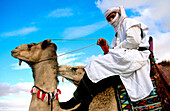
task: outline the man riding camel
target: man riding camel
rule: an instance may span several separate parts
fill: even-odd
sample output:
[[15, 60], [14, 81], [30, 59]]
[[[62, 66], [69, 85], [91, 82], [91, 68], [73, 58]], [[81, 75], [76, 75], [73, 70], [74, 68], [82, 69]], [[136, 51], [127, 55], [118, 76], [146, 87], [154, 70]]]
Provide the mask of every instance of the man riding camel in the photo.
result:
[[99, 57], [90, 62], [85, 68], [86, 72], [79, 85], [74, 93], [74, 97], [69, 100], [70, 101], [60, 103], [61, 108], [65, 109], [69, 109], [80, 103], [82, 104], [75, 110], [80, 111], [87, 111], [90, 103], [95, 95], [101, 91], [102, 87], [102, 83], [105, 83], [105, 81], [113, 81], [117, 80], [117, 76], [122, 81], [132, 102], [138, 101], [148, 96], [153, 89], [153, 86], [149, 75], [150, 71], [150, 64], [149, 57], [150, 53], [147, 33], [148, 31], [148, 27], [142, 23], [132, 19], [126, 17], [125, 9], [121, 6], [122, 7], [115, 8], [115, 7], [107, 9], [105, 13], [105, 17], [108, 23], [113, 27], [116, 34], [112, 41], [111, 48], [110, 50], [105, 39], [101, 38], [98, 40], [97, 44], [101, 46], [105, 54], [101, 57]]

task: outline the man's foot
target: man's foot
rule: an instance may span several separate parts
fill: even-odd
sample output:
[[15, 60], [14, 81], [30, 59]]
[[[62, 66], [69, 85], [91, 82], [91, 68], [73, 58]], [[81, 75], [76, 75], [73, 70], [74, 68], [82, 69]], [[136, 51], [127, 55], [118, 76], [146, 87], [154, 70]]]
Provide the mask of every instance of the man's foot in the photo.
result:
[[61, 102], [59, 103], [61, 108], [64, 109], [70, 109], [74, 107], [75, 106], [80, 103], [80, 102], [73, 97], [73, 99], [72, 97], [69, 101], [65, 102]]

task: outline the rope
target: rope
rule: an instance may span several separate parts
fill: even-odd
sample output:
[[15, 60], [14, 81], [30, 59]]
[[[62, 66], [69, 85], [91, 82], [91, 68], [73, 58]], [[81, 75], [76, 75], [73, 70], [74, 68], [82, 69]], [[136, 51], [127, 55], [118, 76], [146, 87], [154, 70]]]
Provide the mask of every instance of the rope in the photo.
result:
[[94, 45], [96, 45], [96, 43], [89, 45], [75, 50], [62, 54], [58, 55], [59, 56], [54, 56], [50, 58], [47, 58], [42, 60], [36, 61], [31, 61], [34, 62], [38, 63], [49, 60], [57, 59], [57, 57], [60, 57], [65, 55], [68, 54], [78, 51], [84, 49], [88, 47], [90, 47]]
[[67, 54], [81, 50], [85, 48], [90, 47], [94, 45], [96, 45], [96, 43], [89, 45], [75, 50], [62, 54], [61, 54], [56, 57], [60, 57]]
[[51, 39], [49, 40], [62, 41], [79, 41], [92, 40], [99, 40], [97, 39]]
[[[33, 61], [39, 63], [40, 62], [48, 60], [57, 59], [55, 58], [63, 56], [67, 54], [68, 54], [81, 50], [92, 46], [98, 44], [96, 43], [89, 45], [75, 50], [62, 54], [60, 54], [60, 55], [49, 58], [43, 60], [37, 61]], [[87, 40], [99, 40], [97, 39], [51, 39], [49, 40], [63, 41], [74, 41]], [[109, 43], [108, 40], [106, 41]], [[108, 45], [109, 45], [110, 44], [108, 44]]]

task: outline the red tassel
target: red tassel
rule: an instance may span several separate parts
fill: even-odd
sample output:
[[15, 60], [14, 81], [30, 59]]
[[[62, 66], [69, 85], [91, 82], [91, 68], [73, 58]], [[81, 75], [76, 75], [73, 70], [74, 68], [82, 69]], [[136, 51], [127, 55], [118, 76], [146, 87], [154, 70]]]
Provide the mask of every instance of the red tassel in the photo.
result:
[[33, 87], [30, 92], [31, 93], [33, 93]]
[[48, 95], [49, 94], [45, 93], [45, 96], [43, 101], [48, 102]]
[[36, 89], [37, 88], [33, 87], [30, 92], [31, 93], [36, 93]]
[[46, 93], [43, 93], [41, 99], [43, 101], [45, 97]]
[[55, 95], [55, 96], [57, 100], [59, 99], [58, 96], [58, 94]]
[[37, 94], [37, 98], [41, 97], [40, 96], [40, 90], [38, 90]]
[[[47, 101], [45, 102], [51, 101], [52, 95], [52, 93], [43, 93], [42, 91], [38, 90], [37, 92], [35, 87], [33, 88], [32, 88], [30, 92], [33, 93], [37, 93], [37, 98], [41, 99], [43, 101]], [[53, 93], [55, 97], [54, 99], [59, 99], [58, 95], [61, 94], [61, 90], [59, 89], [55, 89], [55, 91], [53, 91]]]
[[61, 90], [59, 89], [57, 89], [58, 93], [61, 94]]

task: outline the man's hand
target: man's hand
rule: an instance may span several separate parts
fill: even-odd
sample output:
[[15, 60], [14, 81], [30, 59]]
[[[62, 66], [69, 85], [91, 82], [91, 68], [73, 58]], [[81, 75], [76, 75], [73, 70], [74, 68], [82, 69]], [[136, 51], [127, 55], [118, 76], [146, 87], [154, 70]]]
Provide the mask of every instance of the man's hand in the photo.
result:
[[100, 38], [99, 40], [98, 38], [97, 45], [103, 46], [107, 44], [105, 39], [104, 38]]
[[104, 52], [104, 54], [107, 54], [109, 51], [109, 47], [106, 41], [107, 40], [103, 38], [99, 38], [101, 39], [98, 39], [97, 44], [98, 46], [99, 44]]

